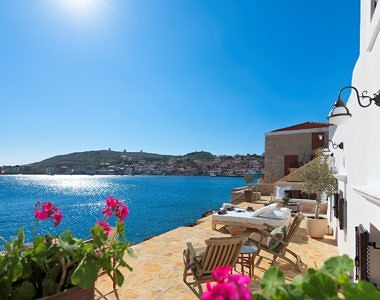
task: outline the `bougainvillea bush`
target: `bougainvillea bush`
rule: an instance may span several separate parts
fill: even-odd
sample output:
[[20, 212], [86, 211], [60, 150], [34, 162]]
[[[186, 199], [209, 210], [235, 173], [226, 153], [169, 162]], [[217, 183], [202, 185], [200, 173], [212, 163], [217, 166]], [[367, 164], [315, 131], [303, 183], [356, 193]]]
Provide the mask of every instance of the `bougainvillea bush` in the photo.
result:
[[207, 289], [202, 296], [202, 300], [247, 300], [251, 299], [260, 300], [339, 300], [343, 299], [350, 300], [376, 300], [380, 299], [380, 291], [372, 284], [366, 281], [362, 281], [354, 282], [351, 277], [354, 266], [354, 262], [347, 255], [330, 257], [318, 271], [310, 267], [304, 275], [298, 275], [293, 278], [292, 282], [286, 282], [284, 274], [276, 267], [272, 267], [267, 270], [260, 282], [261, 290], [252, 292], [249, 287], [250, 279], [239, 274], [230, 275], [231, 267], [219, 267], [214, 270], [213, 275], [216, 282], [214, 285], [207, 283]]
[[[53, 221], [55, 227], [59, 226], [63, 217], [62, 213], [53, 203], [48, 201], [43, 203], [37, 200], [34, 212], [35, 223], [33, 244], [25, 244], [23, 228], [19, 229], [16, 239], [9, 241], [0, 238], [4, 244], [2, 253], [0, 255], [0, 299], [34, 299], [59, 293], [72, 287], [77, 286], [84, 288], [89, 288], [93, 286], [100, 272], [105, 272], [114, 277], [117, 285], [121, 286], [125, 280], [119, 268], [125, 267], [132, 271], [132, 269], [123, 258], [126, 251], [130, 256], [135, 256], [126, 238], [124, 221], [129, 213], [128, 207], [119, 200], [110, 196], [105, 201], [105, 207], [102, 211], [103, 219], [99, 220], [90, 230], [91, 238], [87, 241], [77, 238], [68, 230], [56, 235], [49, 234], [42, 236], [36, 235], [39, 222]], [[115, 234], [111, 234], [111, 227], [108, 222], [110, 218], [116, 218]]]
[[218, 267], [214, 270], [212, 274], [216, 284], [212, 285], [209, 280], [206, 285], [207, 289], [202, 295], [201, 300], [251, 300], [251, 295], [249, 286], [250, 278], [241, 274], [237, 274], [231, 275], [231, 266], [226, 266], [224, 267]]

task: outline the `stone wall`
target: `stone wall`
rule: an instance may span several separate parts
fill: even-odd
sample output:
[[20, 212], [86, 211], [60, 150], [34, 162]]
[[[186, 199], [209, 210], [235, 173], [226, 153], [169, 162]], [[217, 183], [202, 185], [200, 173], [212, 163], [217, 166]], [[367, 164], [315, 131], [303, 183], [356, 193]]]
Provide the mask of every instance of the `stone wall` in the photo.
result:
[[274, 185], [272, 184], [259, 184], [252, 190], [255, 191], [260, 192], [262, 196], [271, 196], [271, 193], [272, 195], [274, 189]]
[[[260, 192], [262, 196], [269, 196], [273, 193], [274, 189], [274, 185], [272, 184], [259, 184], [257, 185], [253, 185], [251, 188], [253, 192]], [[248, 188], [249, 187], [245, 186], [243, 187], [233, 188], [232, 191], [232, 195], [237, 192], [241, 192]]]
[[257, 201], [261, 200], [261, 193], [259, 192], [253, 192], [252, 190], [248, 189], [245, 190], [232, 192], [231, 201], [231, 203], [235, 205], [239, 204], [243, 202], [253, 203]]
[[280, 179], [285, 176], [284, 171], [284, 155], [298, 155], [300, 160], [309, 159], [312, 154], [312, 133], [300, 133], [296, 134], [285, 134], [275, 135], [267, 134], [265, 138], [265, 170], [264, 177], [265, 183], [272, 183]]
[[[314, 200], [300, 199], [296, 200], [300, 202], [300, 204], [299, 208], [301, 212], [310, 214], [314, 214], [315, 213], [315, 209], [317, 202]], [[327, 214], [327, 203], [326, 201], [322, 201], [320, 205], [320, 214]]]

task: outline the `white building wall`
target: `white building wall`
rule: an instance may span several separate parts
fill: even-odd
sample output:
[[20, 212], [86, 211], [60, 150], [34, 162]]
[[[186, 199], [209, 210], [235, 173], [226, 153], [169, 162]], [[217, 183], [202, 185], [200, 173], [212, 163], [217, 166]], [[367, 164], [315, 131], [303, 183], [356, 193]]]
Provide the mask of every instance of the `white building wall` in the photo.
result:
[[[339, 230], [334, 219], [333, 222], [340, 252], [355, 257], [355, 226], [361, 224], [370, 232], [371, 240], [380, 242], [380, 215], [380, 108], [373, 104], [367, 108], [360, 107], [353, 92], [346, 104], [353, 116], [347, 122], [337, 127], [335, 132], [330, 132], [330, 138], [337, 143], [344, 142], [344, 150], [334, 150], [335, 164], [338, 173], [339, 187], [344, 193], [347, 203], [347, 215], [346, 226], [344, 230]], [[371, 6], [374, 0], [361, 0], [360, 54], [353, 72], [352, 83], [360, 92], [367, 89], [369, 96], [380, 90], [380, 2], [371, 19]], [[380, 267], [371, 270], [371, 279], [380, 286]], [[373, 250], [379, 252], [372, 255], [371, 265], [380, 266], [380, 250]]]

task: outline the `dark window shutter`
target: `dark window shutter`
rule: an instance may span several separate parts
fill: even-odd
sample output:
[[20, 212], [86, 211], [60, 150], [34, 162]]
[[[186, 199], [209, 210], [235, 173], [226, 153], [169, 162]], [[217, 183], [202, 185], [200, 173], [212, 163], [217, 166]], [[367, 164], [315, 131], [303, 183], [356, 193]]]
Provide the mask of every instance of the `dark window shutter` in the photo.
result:
[[369, 269], [368, 264], [369, 260], [368, 255], [368, 251], [369, 235], [368, 231], [364, 229], [363, 225], [358, 225], [360, 226], [355, 227], [356, 237], [356, 254], [355, 258], [356, 274], [356, 279], [359, 280], [364, 280], [368, 281], [369, 279]]
[[338, 201], [338, 213], [339, 227], [342, 231], [344, 229], [345, 223], [345, 210], [346, 212], [345, 205], [345, 199], [341, 197]]
[[333, 207], [334, 217], [337, 218], [338, 218], [338, 205], [339, 195], [340, 194], [336, 193], [334, 195], [333, 203]]

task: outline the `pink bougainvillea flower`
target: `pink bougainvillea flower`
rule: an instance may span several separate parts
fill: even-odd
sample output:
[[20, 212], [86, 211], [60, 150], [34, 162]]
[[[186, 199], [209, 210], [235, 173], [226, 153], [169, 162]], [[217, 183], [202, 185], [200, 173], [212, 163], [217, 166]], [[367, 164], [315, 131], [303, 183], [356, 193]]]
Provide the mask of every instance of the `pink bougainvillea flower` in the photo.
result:
[[37, 209], [34, 210], [35, 219], [39, 220], [43, 220], [47, 219], [48, 215], [45, 211], [41, 210], [43, 211], [41, 211]]
[[50, 216], [51, 218], [54, 222], [54, 226], [57, 227], [61, 222], [63, 215], [61, 211], [57, 210], [55, 213]]
[[46, 220], [47, 218], [51, 218], [54, 222], [54, 227], [58, 226], [61, 222], [63, 216], [61, 211], [51, 202], [47, 201], [42, 204], [42, 209], [40, 210], [41, 205], [39, 200], [35, 203], [36, 208], [34, 212], [35, 218], [37, 220]]
[[110, 217], [112, 216], [112, 213], [109, 207], [107, 207], [103, 209], [102, 212], [105, 216]]
[[228, 281], [232, 283], [236, 283], [238, 285], [242, 285], [249, 284], [250, 280], [250, 278], [246, 276], [243, 276], [239, 274], [235, 274], [230, 276]]
[[50, 214], [57, 210], [57, 209], [53, 204], [52, 202], [48, 201], [47, 201], [42, 204], [42, 210], [49, 214]]
[[129, 210], [127, 206], [122, 203], [123, 202], [119, 200], [110, 196], [108, 196], [105, 201], [106, 206], [102, 211], [105, 217], [109, 217], [114, 216], [118, 217], [118, 218], [120, 222], [124, 222], [124, 220], [129, 214]]
[[110, 196], [108, 196], [105, 201], [108, 208], [109, 207], [111, 209], [115, 209], [116, 207], [120, 202], [119, 200]]
[[226, 282], [220, 282], [213, 286], [212, 288], [210, 284], [207, 285], [207, 291], [202, 294], [202, 300], [240, 300], [238, 297], [238, 292], [234, 286]]
[[249, 300], [251, 299], [251, 295], [249, 287], [250, 279], [249, 277], [238, 274], [234, 274], [236, 275], [232, 275], [228, 280], [228, 283], [233, 286], [234, 286], [238, 294], [238, 299], [245, 300]]
[[102, 229], [103, 228], [105, 234], [108, 236], [110, 231], [111, 231], [111, 227], [106, 221], [102, 220], [97, 220], [98, 227], [99, 225]]
[[216, 268], [215, 269], [212, 274], [213, 274], [213, 278], [218, 282], [221, 282], [225, 280], [229, 275], [231, 270], [231, 266], [228, 265], [224, 267], [219, 266]]
[[229, 275], [231, 269], [230, 265], [225, 267], [218, 267], [214, 270], [213, 275], [214, 279], [218, 282], [212, 286], [209, 280], [206, 285], [207, 289], [202, 295], [202, 300], [251, 300], [251, 295], [249, 286], [250, 278], [246, 276], [238, 274], [233, 275]]
[[119, 218], [120, 222], [124, 222], [125, 216], [126, 218], [129, 214], [129, 210], [127, 206], [121, 203], [120, 204], [116, 213], [116, 216]]

